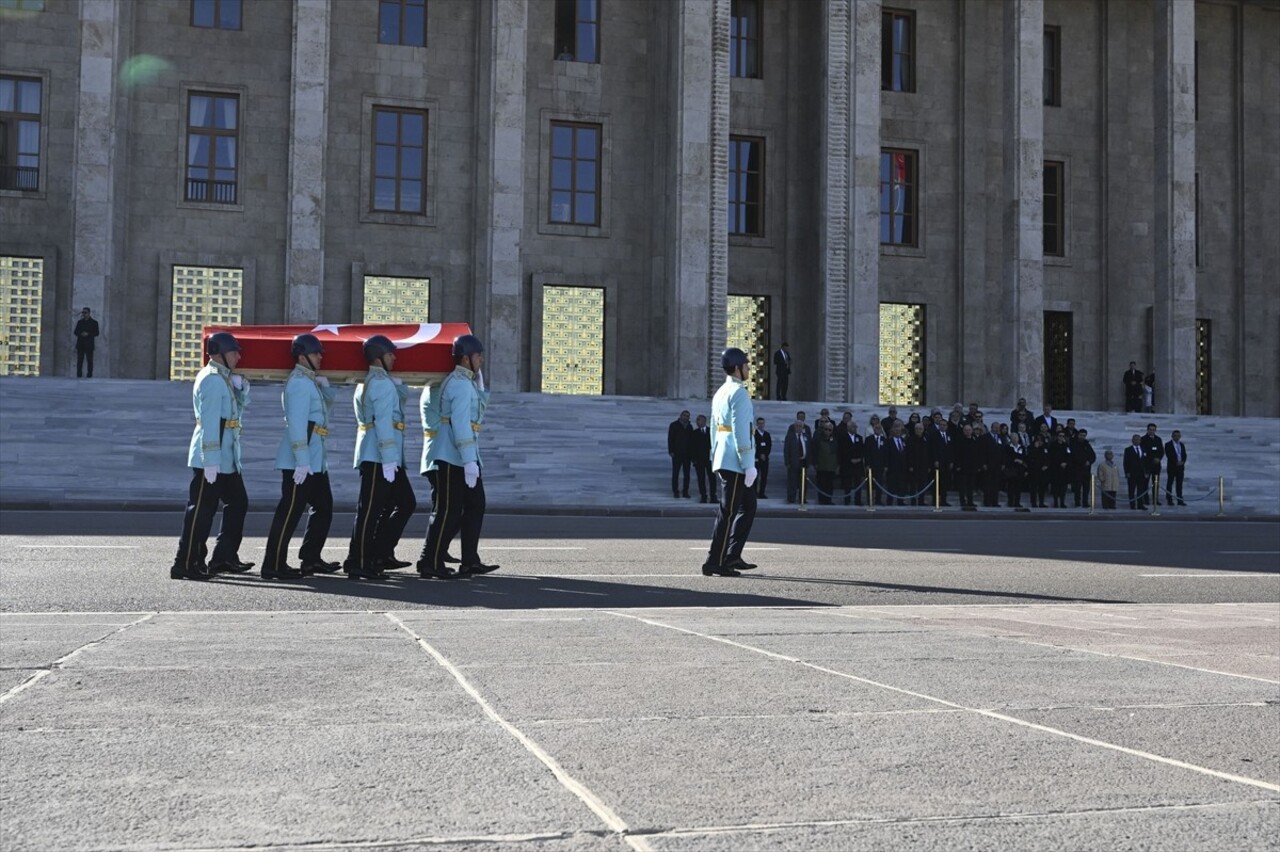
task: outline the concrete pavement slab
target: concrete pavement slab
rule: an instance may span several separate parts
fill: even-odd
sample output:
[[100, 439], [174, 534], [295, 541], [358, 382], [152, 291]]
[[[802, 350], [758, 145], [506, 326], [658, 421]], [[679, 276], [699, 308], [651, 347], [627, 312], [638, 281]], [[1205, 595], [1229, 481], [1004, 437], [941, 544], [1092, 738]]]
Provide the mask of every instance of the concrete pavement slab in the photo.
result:
[[83, 616], [6, 614], [0, 621], [0, 669], [47, 667], [55, 661], [135, 620], [138, 615], [89, 615]]

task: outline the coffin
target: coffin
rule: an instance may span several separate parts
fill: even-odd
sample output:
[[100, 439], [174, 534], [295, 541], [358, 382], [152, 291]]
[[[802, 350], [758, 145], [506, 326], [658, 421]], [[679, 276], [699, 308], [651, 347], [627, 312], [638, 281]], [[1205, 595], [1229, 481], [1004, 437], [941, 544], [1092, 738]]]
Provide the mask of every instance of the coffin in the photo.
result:
[[385, 335], [397, 345], [397, 358], [393, 373], [407, 383], [421, 385], [437, 380], [453, 370], [452, 343], [457, 336], [472, 333], [466, 323], [419, 323], [415, 324], [205, 326], [204, 339], [216, 332], [229, 332], [235, 336], [241, 347], [241, 358], [235, 371], [254, 379], [283, 380], [292, 371], [291, 342], [296, 335], [309, 332], [319, 338], [325, 349], [321, 374], [336, 382], [358, 382], [366, 375], [367, 365], [361, 349], [366, 338], [379, 334]]

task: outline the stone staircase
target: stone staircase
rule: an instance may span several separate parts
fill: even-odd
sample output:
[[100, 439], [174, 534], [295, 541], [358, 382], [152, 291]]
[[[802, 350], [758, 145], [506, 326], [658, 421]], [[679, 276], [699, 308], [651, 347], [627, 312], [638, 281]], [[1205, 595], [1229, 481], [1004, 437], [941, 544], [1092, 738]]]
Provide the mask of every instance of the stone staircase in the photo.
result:
[[[0, 378], [0, 507], [45, 506], [64, 508], [177, 508], [184, 502], [187, 479], [185, 460], [191, 432], [190, 384], [162, 381]], [[665, 450], [666, 428], [683, 407], [695, 414], [709, 411], [708, 400], [674, 400], [640, 397], [579, 397], [497, 392], [492, 400], [481, 441], [487, 495], [492, 510], [600, 513], [710, 514], [711, 508], [669, 496], [670, 465]], [[1056, 412], [1088, 428], [1099, 457], [1108, 446], [1119, 452], [1152, 421], [1166, 440], [1174, 427], [1182, 431], [1189, 455], [1185, 494], [1190, 505], [1164, 514], [1217, 514], [1217, 477], [1225, 478], [1226, 512], [1232, 516], [1280, 516], [1280, 419], [1097, 412]], [[282, 427], [278, 384], [256, 383], [245, 421], [245, 476], [253, 510], [271, 511], [279, 493], [279, 475], [272, 468]], [[805, 410], [811, 423], [825, 404], [837, 420], [844, 406], [826, 403], [757, 401], [756, 410], [775, 437], [770, 500], [761, 502], [762, 512], [797, 511], [786, 503], [781, 441], [797, 410]], [[331, 446], [333, 492], [338, 507], [351, 508], [358, 492], [358, 478], [350, 466], [355, 430], [350, 386], [339, 389]], [[406, 435], [411, 467], [415, 473], [421, 447], [414, 392]], [[849, 406], [864, 435], [870, 414], [884, 412], [885, 406]], [[845, 514], [842, 506], [809, 506], [810, 513]], [[1007, 418], [1009, 405], [987, 410], [988, 420]], [[1069, 516], [1085, 510], [1056, 510], [1035, 515]], [[429, 497], [425, 483], [415, 478], [420, 502]], [[932, 514], [931, 509], [905, 507], [894, 512]], [[905, 418], [912, 409], [899, 405], [899, 414]]]

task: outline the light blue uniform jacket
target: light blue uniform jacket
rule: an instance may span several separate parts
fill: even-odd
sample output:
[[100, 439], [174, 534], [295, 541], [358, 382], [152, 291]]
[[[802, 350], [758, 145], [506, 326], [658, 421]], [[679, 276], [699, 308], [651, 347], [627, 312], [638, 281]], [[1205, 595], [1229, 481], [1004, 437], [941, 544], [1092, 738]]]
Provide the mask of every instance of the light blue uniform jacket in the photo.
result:
[[188, 467], [202, 469], [209, 465], [217, 465], [221, 474], [241, 472], [241, 420], [249, 399], [249, 382], [242, 377], [243, 388], [237, 392], [231, 382], [231, 372], [219, 362], [211, 361], [197, 374], [193, 389], [193, 411], [196, 422], [189, 448]]
[[389, 463], [405, 467], [404, 442], [404, 405], [409, 389], [401, 383], [396, 383], [381, 367], [370, 367], [364, 382], [357, 386], [353, 399], [353, 405], [358, 426], [353, 466], [357, 467], [363, 462]]
[[744, 473], [748, 467], [753, 466], [755, 449], [753, 432], [754, 416], [752, 403], [745, 382], [728, 375], [725, 382], [716, 392], [712, 401], [712, 470], [723, 470]]
[[327, 454], [326, 439], [335, 391], [316, 382], [316, 373], [297, 364], [286, 382], [282, 395], [282, 404], [285, 416], [286, 432], [279, 445], [275, 466], [276, 470], [293, 470], [300, 466], [308, 466], [313, 473], [327, 472]]
[[[481, 391], [476, 384], [474, 372], [458, 365], [440, 385], [424, 389], [420, 406], [424, 427], [424, 444], [420, 471], [424, 473], [433, 468], [438, 460], [457, 466], [463, 466], [469, 462], [480, 464], [478, 437], [490, 396], [489, 391]], [[431, 430], [427, 428], [427, 408], [433, 394], [440, 394], [441, 423], [435, 434], [428, 434]]]

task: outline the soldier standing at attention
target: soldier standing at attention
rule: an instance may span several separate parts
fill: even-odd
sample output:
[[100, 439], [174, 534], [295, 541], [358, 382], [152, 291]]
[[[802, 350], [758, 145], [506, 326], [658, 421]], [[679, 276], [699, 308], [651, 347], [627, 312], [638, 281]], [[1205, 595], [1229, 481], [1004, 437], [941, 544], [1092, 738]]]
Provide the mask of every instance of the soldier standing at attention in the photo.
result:
[[[235, 337], [227, 332], [218, 332], [208, 338], [205, 348], [210, 360], [196, 377], [193, 389], [194, 429], [189, 448], [188, 464], [193, 473], [178, 552], [171, 570], [171, 579], [207, 580], [219, 570], [238, 573], [252, 569], [253, 563], [240, 562], [238, 555], [247, 507], [247, 496], [242, 479], [240, 431], [243, 412], [248, 403], [249, 385], [242, 376], [231, 373], [240, 358], [240, 347]], [[222, 523], [211, 561], [205, 563], [206, 543], [220, 501], [224, 506]]]
[[416, 508], [416, 500], [405, 470], [404, 441], [404, 403], [409, 391], [401, 381], [390, 376], [396, 359], [394, 343], [383, 335], [374, 335], [364, 342], [363, 353], [369, 368], [364, 382], [358, 385], [353, 398], [353, 405], [358, 426], [353, 464], [359, 470], [361, 482], [353, 531], [344, 570], [351, 579], [383, 579], [385, 570], [409, 565], [396, 559], [394, 552], [409, 518]]
[[[321, 555], [331, 525], [333, 502], [328, 474], [325, 441], [335, 393], [326, 377], [316, 375], [323, 360], [324, 347], [315, 335], [308, 333], [295, 336], [291, 350], [296, 362], [281, 395], [287, 430], [280, 443], [275, 466], [282, 474], [281, 498], [276, 508], [266, 546], [262, 570], [263, 579], [291, 579], [314, 573], [333, 573], [341, 567], [339, 563], [325, 561]], [[310, 512], [299, 556], [300, 568], [286, 564], [288, 546], [303, 512], [309, 506]]]
[[[455, 339], [452, 352], [456, 367], [441, 384], [424, 390], [421, 403], [424, 443], [421, 472], [435, 470], [433, 511], [425, 542], [417, 566], [421, 578], [449, 579], [489, 573], [499, 568], [497, 564], [487, 565], [480, 560], [478, 546], [486, 505], [477, 440], [490, 395], [485, 388], [482, 371], [484, 347], [476, 336], [468, 334]], [[445, 565], [448, 547], [460, 530], [461, 534], [461, 564], [456, 574]]]
[[755, 458], [756, 449], [752, 433], [753, 407], [746, 384], [750, 368], [746, 354], [739, 348], [727, 348], [722, 355], [722, 366], [728, 378], [714, 396], [712, 403], [712, 469], [721, 481], [720, 501], [708, 557], [702, 568], [703, 575], [739, 576], [741, 571], [758, 567], [744, 561], [741, 555], [753, 522], [757, 505], [757, 496], [753, 487], [757, 477]]

